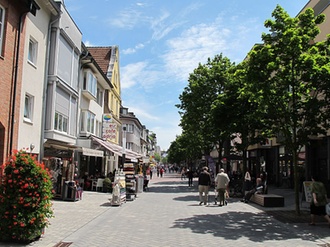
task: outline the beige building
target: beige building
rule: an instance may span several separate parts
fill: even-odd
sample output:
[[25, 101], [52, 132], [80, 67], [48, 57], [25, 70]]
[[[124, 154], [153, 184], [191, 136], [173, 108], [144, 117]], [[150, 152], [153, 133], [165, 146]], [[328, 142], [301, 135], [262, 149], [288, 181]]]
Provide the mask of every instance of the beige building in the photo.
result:
[[111, 83], [112, 87], [111, 90], [106, 90], [105, 95], [104, 110], [104, 114], [110, 115], [111, 117], [112, 134], [102, 139], [110, 143], [111, 147], [113, 147], [110, 152], [112, 153], [106, 161], [106, 166], [108, 171], [113, 171], [114, 169], [118, 169], [119, 162], [120, 152], [112, 152], [116, 150], [120, 150], [121, 140], [120, 141], [122, 126], [120, 119], [121, 92], [120, 78], [119, 59], [119, 50], [118, 46], [109, 46], [107, 47], [88, 47], [88, 50], [96, 61], [99, 66], [106, 76]]

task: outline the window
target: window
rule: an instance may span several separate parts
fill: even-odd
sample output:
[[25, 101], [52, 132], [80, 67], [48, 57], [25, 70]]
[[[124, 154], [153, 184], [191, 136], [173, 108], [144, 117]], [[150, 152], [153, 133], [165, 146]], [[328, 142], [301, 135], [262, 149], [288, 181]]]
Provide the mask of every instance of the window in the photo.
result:
[[68, 118], [65, 116], [57, 112], [55, 112], [55, 116], [54, 129], [59, 131], [67, 133], [68, 122]]
[[85, 75], [84, 80], [83, 90], [87, 91], [96, 98], [97, 96], [97, 80], [96, 78], [91, 71], [86, 71]]
[[33, 108], [34, 97], [30, 95], [26, 94], [25, 96], [24, 111], [24, 120], [28, 120], [28, 121], [32, 122], [32, 118]]
[[102, 133], [102, 122], [96, 120], [96, 129], [95, 134], [96, 136], [101, 137]]
[[28, 61], [34, 65], [36, 65], [37, 59], [37, 48], [38, 48], [37, 46], [38, 44], [34, 39], [30, 38], [29, 43], [28, 57]]
[[81, 132], [85, 132], [86, 130], [85, 124], [86, 126], [85, 121], [85, 114], [86, 116], [85, 112], [82, 111], [81, 113], [80, 126], [80, 130]]
[[89, 112], [87, 112], [87, 132], [94, 133], [95, 117], [95, 115], [93, 113]]
[[4, 27], [5, 11], [4, 9], [1, 5], [0, 8], [0, 55], [2, 55], [2, 54], [3, 46], [2, 48], [4, 41]]
[[133, 143], [131, 142], [127, 142], [126, 145], [126, 149], [131, 150], [133, 150]]
[[127, 128], [126, 131], [132, 133], [134, 132], [134, 125], [132, 124], [127, 124]]
[[103, 106], [103, 90], [101, 88], [97, 87], [97, 103], [101, 106]]
[[71, 44], [71, 42], [64, 37], [65, 36], [61, 34], [58, 41], [58, 58], [57, 67], [58, 75], [61, 79], [63, 81], [68, 85], [74, 88], [76, 90], [78, 86], [77, 81], [78, 83], [79, 59], [79, 55], [75, 50], [75, 49]]

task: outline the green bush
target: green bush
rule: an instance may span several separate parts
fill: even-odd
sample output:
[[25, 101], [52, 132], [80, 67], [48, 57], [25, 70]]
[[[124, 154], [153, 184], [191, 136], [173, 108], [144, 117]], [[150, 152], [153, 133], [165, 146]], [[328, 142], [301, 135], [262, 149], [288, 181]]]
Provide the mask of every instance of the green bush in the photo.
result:
[[0, 241], [27, 242], [33, 241], [42, 235], [45, 228], [49, 224], [48, 219], [53, 216], [51, 200], [52, 196], [52, 184], [49, 173], [45, 168], [43, 164], [38, 163], [34, 157], [24, 151], [16, 151], [3, 166], [4, 174], [2, 184], [0, 184]]
[[111, 178], [105, 178], [103, 182], [103, 192], [112, 192], [112, 183], [110, 179]]

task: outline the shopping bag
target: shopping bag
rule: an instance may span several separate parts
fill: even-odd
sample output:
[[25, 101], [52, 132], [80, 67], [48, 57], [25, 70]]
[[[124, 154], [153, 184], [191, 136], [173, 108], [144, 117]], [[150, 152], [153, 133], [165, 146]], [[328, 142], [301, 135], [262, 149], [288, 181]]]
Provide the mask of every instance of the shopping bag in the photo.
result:
[[330, 215], [330, 203], [326, 204], [326, 211], [327, 215]]

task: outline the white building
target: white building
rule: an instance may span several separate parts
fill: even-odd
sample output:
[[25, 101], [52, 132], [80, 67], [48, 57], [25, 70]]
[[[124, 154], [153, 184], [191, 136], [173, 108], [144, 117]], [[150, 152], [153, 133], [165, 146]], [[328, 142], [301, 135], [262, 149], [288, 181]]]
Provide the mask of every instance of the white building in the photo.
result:
[[40, 151], [43, 147], [41, 142], [43, 129], [42, 122], [42, 117], [44, 97], [46, 66], [48, 55], [48, 44], [50, 37], [50, 32], [49, 25], [51, 21], [57, 17], [60, 11], [58, 5], [51, 0], [35, 0], [39, 8], [37, 11], [36, 15], [29, 13], [27, 14], [25, 30], [24, 53], [22, 71], [21, 106], [20, 111], [18, 139], [18, 150], [25, 149], [35, 154], [39, 155]]

